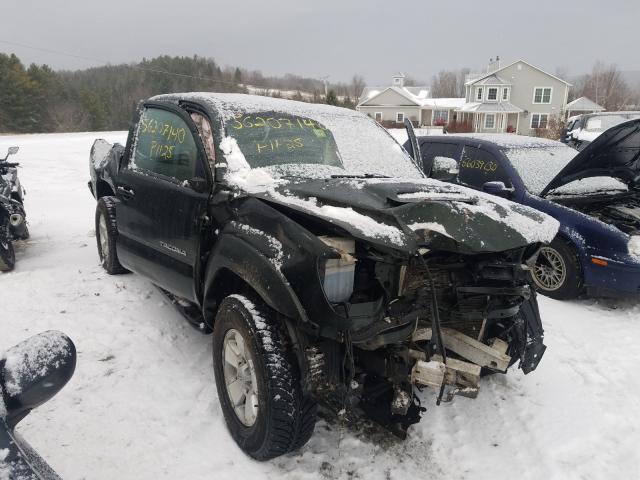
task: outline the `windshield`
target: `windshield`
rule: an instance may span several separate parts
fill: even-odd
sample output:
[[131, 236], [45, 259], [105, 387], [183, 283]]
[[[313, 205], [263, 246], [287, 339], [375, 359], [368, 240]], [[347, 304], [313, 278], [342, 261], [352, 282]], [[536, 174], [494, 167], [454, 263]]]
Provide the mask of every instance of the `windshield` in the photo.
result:
[[379, 126], [366, 116], [355, 113], [351, 114], [322, 112], [312, 118], [270, 111], [237, 114], [226, 122], [226, 135], [235, 140], [247, 163], [253, 169], [265, 169], [271, 174], [277, 176], [293, 176], [309, 178], [319, 178], [333, 176], [377, 176], [415, 178], [424, 178], [423, 174], [403, 149]]
[[602, 132], [621, 123], [634, 119], [640, 118], [640, 114], [616, 114], [614, 115], [606, 115], [594, 116], [587, 118], [585, 130], [591, 132]]
[[574, 149], [562, 144], [555, 145], [528, 147], [510, 148], [504, 149], [504, 152], [520, 176], [527, 190], [534, 194], [539, 195], [542, 191], [556, 176], [579, 152]]

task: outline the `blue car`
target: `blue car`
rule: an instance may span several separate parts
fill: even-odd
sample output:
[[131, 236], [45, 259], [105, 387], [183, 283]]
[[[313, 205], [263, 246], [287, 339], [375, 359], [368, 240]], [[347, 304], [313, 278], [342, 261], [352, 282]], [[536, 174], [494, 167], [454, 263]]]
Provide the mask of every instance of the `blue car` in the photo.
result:
[[[640, 118], [616, 126], [606, 131], [580, 152], [556, 141], [508, 134], [469, 134], [417, 137], [424, 171], [433, 178], [463, 185], [500, 196], [539, 210], [557, 219], [561, 224], [559, 235], [541, 250], [531, 275], [539, 291], [553, 298], [568, 299], [584, 294], [595, 296], [624, 296], [640, 294]], [[411, 153], [413, 149], [409, 140], [404, 147]]]

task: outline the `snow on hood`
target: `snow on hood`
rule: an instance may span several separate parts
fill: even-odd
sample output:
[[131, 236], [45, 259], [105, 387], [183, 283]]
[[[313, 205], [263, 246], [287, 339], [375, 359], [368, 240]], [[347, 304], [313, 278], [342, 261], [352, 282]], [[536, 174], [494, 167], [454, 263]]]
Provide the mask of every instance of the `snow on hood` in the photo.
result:
[[640, 182], [640, 119], [635, 119], [615, 126], [605, 131], [572, 159], [541, 192], [541, 196], [545, 196], [550, 191], [579, 179], [606, 176], [616, 178], [628, 184], [634, 184]]
[[494, 252], [507, 250], [538, 242], [550, 242], [557, 234], [559, 222], [536, 210], [515, 203], [466, 188], [429, 179], [418, 181], [411, 179], [376, 179], [333, 179], [293, 181], [252, 194], [258, 198], [300, 211], [338, 226], [357, 238], [400, 250], [414, 252], [419, 246], [429, 244], [433, 232], [454, 240], [460, 249], [469, 252]]

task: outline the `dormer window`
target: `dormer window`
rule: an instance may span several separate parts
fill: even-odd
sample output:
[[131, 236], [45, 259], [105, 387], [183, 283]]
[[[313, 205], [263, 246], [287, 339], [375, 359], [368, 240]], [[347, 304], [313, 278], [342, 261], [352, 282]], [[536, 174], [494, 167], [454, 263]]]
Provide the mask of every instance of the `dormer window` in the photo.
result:
[[497, 101], [498, 97], [498, 88], [496, 87], [489, 87], [487, 91], [487, 100], [490, 101]]
[[477, 90], [476, 98], [478, 101], [482, 101], [483, 97], [483, 89], [482, 87], [478, 87]]
[[508, 101], [509, 99], [509, 88], [505, 87], [504, 87], [502, 91], [502, 100], [504, 101]]

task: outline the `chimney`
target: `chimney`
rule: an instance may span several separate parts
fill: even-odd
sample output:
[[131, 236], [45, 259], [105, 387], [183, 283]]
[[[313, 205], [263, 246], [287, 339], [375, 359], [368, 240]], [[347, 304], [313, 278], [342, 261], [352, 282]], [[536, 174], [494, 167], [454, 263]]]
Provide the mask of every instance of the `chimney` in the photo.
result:
[[487, 72], [491, 72], [496, 70], [500, 68], [500, 57], [496, 56], [495, 60], [492, 58], [490, 58], [489, 63], [487, 68]]
[[400, 73], [398, 73], [392, 77], [392, 86], [397, 87], [403, 87], [405, 78], [404, 74]]

